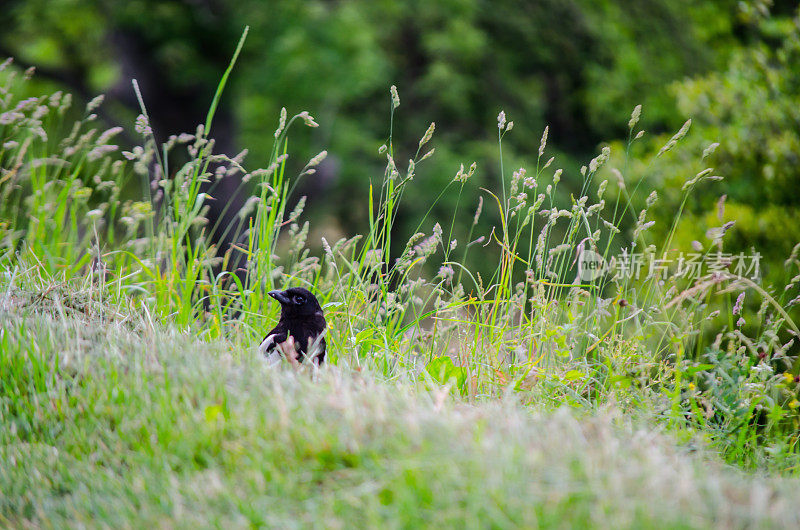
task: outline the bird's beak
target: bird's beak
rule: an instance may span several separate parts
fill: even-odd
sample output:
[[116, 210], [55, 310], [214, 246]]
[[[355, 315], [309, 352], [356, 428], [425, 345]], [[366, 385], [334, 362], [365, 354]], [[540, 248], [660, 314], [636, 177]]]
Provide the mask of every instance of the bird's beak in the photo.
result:
[[289, 298], [284, 291], [274, 290], [276, 291], [270, 291], [268, 294], [282, 304], [285, 304], [290, 302]]

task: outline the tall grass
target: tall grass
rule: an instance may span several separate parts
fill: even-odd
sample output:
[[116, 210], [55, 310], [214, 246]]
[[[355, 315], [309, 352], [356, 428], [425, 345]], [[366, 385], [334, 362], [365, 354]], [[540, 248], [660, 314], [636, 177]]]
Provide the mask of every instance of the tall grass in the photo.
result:
[[[674, 274], [630, 278], [610, 272], [586, 279], [576, 265], [583, 252], [596, 252], [614, 267], [617, 247], [663, 258], [671, 250], [671, 237], [659, 244], [648, 239], [648, 210], [658, 198], [650, 194], [643, 209], [635, 209], [646, 182], [627, 182], [624, 168], [610, 181], [608, 147], [579, 172], [581, 194], [564, 204], [558, 191], [564, 174], [547, 154], [547, 129], [541, 138], [535, 170], [505, 170], [501, 142], [514, 128], [503, 113], [497, 118], [502, 188], [483, 189], [468, 241], [453, 240], [453, 225], [465, 206], [460, 203], [449, 220], [424, 217], [399, 256], [392, 255], [396, 216], [404, 194], [433, 151], [428, 148], [436, 126], [425, 131], [416, 147], [396, 146], [391, 131], [379, 154], [387, 160], [384, 174], [370, 183], [364, 234], [323, 243], [324, 252], [316, 257], [306, 248], [310, 224], [302, 219], [305, 201], [294, 196], [297, 180], [311, 176], [326, 152], [313, 156], [297, 176], [288, 174], [289, 138], [300, 125], [317, 126], [309, 112], [281, 113], [270, 160], [263, 169], [249, 169], [244, 156], [215, 153], [211, 130], [217, 104], [246, 37], [246, 31], [219, 85], [203, 126], [157, 145], [148, 121], [147, 96], [135, 88], [142, 110], [135, 127], [142, 144], [124, 152], [112, 142], [119, 129], [101, 130], [94, 112], [101, 101], [92, 101], [70, 128], [66, 118], [77, 113], [69, 95], [60, 93], [19, 101], [14, 96], [29, 79], [4, 63], [0, 120], [2, 274], [7, 298], [26, 290], [21, 279], [35, 270], [47, 285], [82, 285], [90, 299], [125, 307], [151, 321], [209, 341], [224, 337], [239, 357], [248, 358], [278, 313], [266, 292], [290, 285], [303, 285], [318, 294], [330, 324], [327, 337], [330, 364], [345, 370], [367, 371], [387, 380], [417, 381], [475, 402], [511, 395], [525, 403], [553, 407], [567, 404], [591, 410], [611, 400], [629, 411], [642, 411], [672, 427], [706, 434], [730, 461], [750, 466], [766, 463], [792, 470], [797, 452], [798, 403], [791, 348], [798, 327], [767, 290], [725, 270], [690, 283]], [[717, 305], [732, 314], [732, 300], [744, 292], [762, 300], [757, 336], [746, 337], [730, 318], [710, 345], [705, 339]], [[233, 226], [210, 225], [207, 206], [222, 178], [236, 179], [253, 194]], [[440, 195], [465, 192], [478, 168], [462, 166]], [[495, 268], [487, 277], [467, 268], [467, 257], [476, 253]], [[690, 201], [692, 189], [712, 177], [705, 168], [686, 184], [684, 201]], [[400, 118], [400, 96], [393, 87], [389, 97], [391, 125]], [[640, 138], [638, 106], [631, 117], [628, 149]], [[493, 232], [473, 234], [480, 214], [495, 219]], [[674, 149], [689, 129], [688, 122], [663, 149]], [[395, 159], [399, 151], [416, 151], [407, 165]], [[722, 237], [703, 251], [707, 256], [722, 249]], [[227, 249], [217, 246], [223, 235], [237, 243]], [[131, 189], [142, 190], [135, 199], [124, 199]], [[171, 161], [189, 159], [178, 168]], [[631, 218], [632, 234], [623, 229]], [[787, 266], [798, 267], [796, 255]]]
[[[457, 527], [588, 527], [621, 528], [795, 527], [798, 523], [796, 482], [751, 477], [676, 447], [672, 440], [608, 407], [590, 419], [564, 408], [555, 414], [526, 410], [512, 397], [467, 407], [447, 399], [445, 392], [426, 392], [422, 383], [386, 384], [365, 371], [357, 376], [334, 365], [314, 380], [289, 370], [270, 370], [254, 356], [236, 359], [236, 345], [224, 340], [204, 341], [148, 321], [146, 314], [132, 314], [129, 307], [92, 303], [53, 283], [43, 298], [3, 300], [0, 341], [3, 399], [0, 403], [0, 524], [4, 527], [187, 527]], [[30, 288], [48, 282], [34, 270], [23, 274], [18, 281]]]

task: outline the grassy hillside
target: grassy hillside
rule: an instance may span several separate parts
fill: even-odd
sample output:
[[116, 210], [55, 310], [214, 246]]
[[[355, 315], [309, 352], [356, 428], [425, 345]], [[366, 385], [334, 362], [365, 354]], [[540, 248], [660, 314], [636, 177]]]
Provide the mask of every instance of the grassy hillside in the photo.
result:
[[798, 481], [747, 476], [720, 463], [713, 455], [629, 419], [611, 404], [589, 415], [564, 407], [552, 412], [522, 405], [514, 397], [469, 404], [438, 389], [430, 391], [410, 381], [380, 382], [374, 375], [329, 367], [316, 374], [264, 368], [254, 351], [223, 340], [204, 342], [149, 322], [146, 315], [129, 314], [94, 300], [91, 290], [53, 284], [36, 291], [0, 290], [2, 400], [0, 407], [0, 525], [18, 527], [108, 526], [113, 527], [341, 527], [654, 527], [798, 527]]
[[[133, 85], [142, 112], [132, 128], [141, 144], [128, 150], [114, 142], [122, 129], [98, 126], [99, 97], [80, 110], [61, 92], [24, 99], [14, 95], [33, 75], [0, 63], [0, 441], [0, 526], [76, 526], [465, 527], [796, 527], [800, 392], [795, 341], [800, 331], [787, 310], [800, 299], [800, 244], [783, 263], [788, 282], [770, 286], [725, 248], [729, 222], [720, 199], [706, 239], [690, 243], [701, 269], [690, 277], [675, 258], [681, 214], [700, 188], [720, 183], [708, 161], [717, 144], [707, 146], [680, 187], [679, 204], [669, 225], [654, 231], [657, 193], [612, 160], [627, 159], [643, 136], [638, 105], [628, 120], [629, 140], [625, 146], [604, 147], [579, 172], [558, 169], [545, 129], [532, 154], [536, 166], [512, 169], [503, 164], [503, 141], [518, 131], [504, 111], [496, 117], [500, 187], [478, 189], [473, 179], [482, 169], [472, 162], [460, 166], [418, 222], [418, 233], [398, 246], [397, 211], [429, 159], [435, 123], [412, 145], [395, 145], [391, 128], [400, 118], [400, 95], [394, 85], [388, 92], [390, 135], [376, 153], [386, 164], [382, 175], [365, 175], [364, 231], [345, 237], [305, 221], [305, 199], [295, 193], [299, 181], [312, 177], [328, 152], [312, 156], [297, 175], [288, 171], [289, 133], [318, 124], [308, 112], [280, 113], [268, 166], [252, 169], [243, 154], [217, 153], [211, 127], [236, 54], [219, 85], [206, 120], [196, 130], [156, 144], [144, 95]], [[315, 291], [327, 317], [328, 364], [320, 373], [263, 366], [255, 348], [279, 312], [268, 291], [292, 285]], [[211, 223], [207, 214], [222, 178], [256, 191], [232, 224]], [[674, 154], [692, 132], [689, 120], [658, 151]], [[466, 239], [452, 232], [457, 211], [475, 212]], [[452, 218], [431, 215], [443, 196], [456, 199]], [[567, 178], [580, 193], [565, 201], [556, 190]], [[481, 194], [478, 204], [461, 203], [468, 186]], [[481, 271], [469, 269], [470, 255], [481, 261]]]

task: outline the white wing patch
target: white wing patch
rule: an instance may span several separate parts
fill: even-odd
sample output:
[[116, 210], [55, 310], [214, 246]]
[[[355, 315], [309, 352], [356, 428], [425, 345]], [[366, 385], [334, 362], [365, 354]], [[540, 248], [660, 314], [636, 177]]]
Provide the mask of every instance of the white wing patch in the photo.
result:
[[263, 355], [267, 355], [270, 351], [274, 349], [275, 343], [275, 335], [273, 334], [267, 336], [258, 347], [258, 351]]
[[325, 352], [325, 347], [322, 343], [327, 330], [325, 328], [315, 339], [309, 339], [308, 352], [306, 355], [314, 361], [314, 365], [319, 363], [317, 355]]
[[276, 346], [275, 335], [271, 334], [266, 337], [259, 346], [258, 349], [259, 353], [264, 356], [266, 365], [270, 367], [274, 367], [280, 364], [282, 356], [279, 350]]
[[[271, 334], [266, 337], [258, 347], [259, 353], [265, 356], [267, 365], [272, 367], [278, 365], [285, 358], [284, 354], [288, 348], [293, 348], [297, 353], [299, 349], [290, 335], [284, 343], [276, 343], [276, 334]], [[325, 347], [322, 343], [326, 329], [313, 340], [309, 338], [308, 351], [306, 357], [313, 359], [315, 365], [318, 365], [317, 355], [325, 351]], [[293, 360], [293, 364], [297, 364], [297, 360]]]

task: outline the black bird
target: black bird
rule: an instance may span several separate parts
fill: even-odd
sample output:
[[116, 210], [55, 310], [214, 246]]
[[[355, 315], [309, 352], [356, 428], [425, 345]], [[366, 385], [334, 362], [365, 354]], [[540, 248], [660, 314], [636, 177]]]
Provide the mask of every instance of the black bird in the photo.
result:
[[283, 291], [272, 291], [267, 293], [281, 303], [281, 317], [276, 327], [269, 332], [259, 347], [259, 351], [266, 356], [271, 363], [278, 362], [281, 356], [291, 351], [296, 352], [295, 358], [289, 360], [293, 362], [301, 362], [308, 356], [316, 366], [321, 365], [324, 360], [326, 349], [324, 334], [326, 323], [322, 309], [316, 297], [309, 291], [303, 288], [294, 287]]

